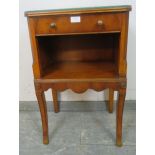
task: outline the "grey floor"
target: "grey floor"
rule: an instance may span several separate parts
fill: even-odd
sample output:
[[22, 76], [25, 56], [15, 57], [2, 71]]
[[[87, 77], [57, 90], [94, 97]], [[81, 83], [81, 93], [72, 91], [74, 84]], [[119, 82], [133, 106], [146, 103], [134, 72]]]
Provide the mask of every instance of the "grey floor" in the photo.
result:
[[115, 125], [116, 127], [115, 118], [115, 109], [113, 114], [109, 114], [106, 110], [105, 103], [101, 102], [65, 102], [61, 103], [61, 112], [56, 114], [53, 112], [52, 105], [49, 101], [47, 104], [48, 110], [49, 134], [49, 144], [47, 145], [42, 144], [42, 133], [40, 115], [37, 103], [33, 102], [20, 102], [20, 143], [19, 147], [20, 151], [20, 155], [135, 155], [136, 153], [136, 135], [136, 110], [135, 101], [126, 101], [124, 110], [123, 131], [123, 147], [115, 147]]

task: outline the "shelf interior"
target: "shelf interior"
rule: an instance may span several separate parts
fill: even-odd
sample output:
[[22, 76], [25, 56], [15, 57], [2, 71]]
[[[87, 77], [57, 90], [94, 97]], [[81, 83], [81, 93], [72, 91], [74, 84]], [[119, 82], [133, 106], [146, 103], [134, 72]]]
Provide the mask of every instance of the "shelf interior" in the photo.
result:
[[87, 79], [96, 78], [106, 78], [110, 77], [112, 78], [116, 77], [116, 73], [117, 75], [115, 68], [115, 64], [108, 62], [58, 62], [51, 64], [51, 66], [47, 67], [46, 71], [45, 69], [45, 75], [44, 73], [43, 79], [78, 79], [83, 78], [81, 79], [89, 78]]
[[118, 65], [117, 64], [118, 57], [119, 37], [119, 33], [113, 33], [111, 34], [88, 34], [76, 35], [54, 36], [38, 36], [36, 37], [38, 45], [39, 58], [41, 69], [43, 79], [81, 79], [79, 78], [85, 79], [90, 78], [88, 79], [95, 78], [112, 78], [117, 76]]

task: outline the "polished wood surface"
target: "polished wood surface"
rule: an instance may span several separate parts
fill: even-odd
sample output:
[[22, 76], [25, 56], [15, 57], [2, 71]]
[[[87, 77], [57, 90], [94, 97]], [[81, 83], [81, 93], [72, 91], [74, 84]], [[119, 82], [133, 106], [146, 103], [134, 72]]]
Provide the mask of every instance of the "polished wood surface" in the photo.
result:
[[[87, 34], [77, 35], [49, 36], [36, 37], [39, 47], [39, 52], [41, 55], [41, 57], [44, 57], [45, 61], [44, 60], [43, 64], [48, 61], [50, 61], [46, 59], [48, 59], [56, 61], [96, 61], [101, 60], [112, 61], [116, 59], [114, 55], [118, 50], [118, 44], [119, 46], [118, 38], [120, 37], [120, 33], [112, 33], [108, 34]], [[114, 54], [114, 50], [116, 51]]]
[[110, 88], [109, 91], [109, 100], [108, 109], [109, 113], [112, 113], [113, 112], [113, 108], [114, 96], [114, 90]]
[[116, 119], [117, 117], [116, 124], [116, 142], [117, 146], [122, 146], [122, 128], [123, 114], [124, 103], [126, 94], [126, 88], [120, 88], [118, 92], [118, 101], [117, 106], [116, 117], [117, 115]]
[[59, 105], [58, 100], [57, 91], [54, 89], [52, 89], [52, 93], [53, 101], [53, 105], [54, 109], [53, 107], [55, 113], [59, 112]]
[[39, 84], [35, 83], [35, 87], [36, 95], [38, 102], [41, 115], [42, 122], [43, 132], [43, 142], [44, 144], [48, 144], [49, 143], [48, 130], [48, 121], [47, 110], [45, 97], [44, 90], [43, 92]]
[[95, 13], [109, 13], [114, 12], [112, 13], [121, 12], [127, 12], [131, 11], [131, 6], [129, 5], [122, 5], [118, 6], [109, 6], [93, 7], [89, 7], [79, 8], [75, 8], [59, 9], [47, 10], [43, 10], [27, 11], [25, 12], [25, 16], [30, 17], [36, 17], [52, 15], [56, 15], [61, 14], [59, 15], [75, 14], [86, 13], [90, 14]]
[[[35, 89], [41, 114], [43, 131], [43, 143], [48, 145], [48, 125], [46, 104], [44, 92], [52, 88], [53, 106], [55, 112], [59, 112], [59, 106], [57, 93], [65, 90], [70, 89], [77, 93], [82, 93], [89, 89], [93, 89], [97, 91], [102, 91], [105, 89], [109, 89], [109, 94], [108, 111], [113, 113], [113, 105], [114, 91], [118, 91], [119, 97], [118, 97], [116, 121], [117, 125], [116, 130], [116, 144], [121, 147], [122, 143], [122, 124], [123, 110], [125, 98], [127, 82], [126, 76], [127, 66], [126, 56], [127, 54], [127, 47], [128, 29], [129, 11], [131, 10], [131, 6], [115, 6], [111, 7], [91, 8], [60, 10], [34, 11], [25, 12], [26, 17], [27, 15], [30, 36], [33, 59], [33, 68]], [[80, 21], [76, 22], [71, 22], [71, 17], [80, 17]]]
[[[49, 34], [53, 35], [58, 34], [73, 33], [92, 32], [98, 32], [102, 31], [105, 32], [116, 31], [120, 31], [121, 27], [121, 15], [120, 13], [110, 14], [104, 13], [101, 13], [97, 14], [85, 14], [79, 15], [80, 19], [80, 22], [78, 23], [72, 23], [71, 20], [72, 15], [67, 16], [63, 15], [59, 15], [43, 17], [36, 18], [34, 19], [36, 27], [35, 28], [36, 35], [45, 35]], [[102, 21], [104, 23], [100, 25], [99, 26], [98, 21]], [[51, 27], [51, 23], [55, 23], [55, 27]]]
[[51, 66], [49, 66], [45, 72], [45, 75], [41, 78], [46, 79], [79, 79], [84, 78], [82, 79], [100, 78], [113, 78], [117, 77], [117, 74], [115, 70], [115, 64], [101, 61], [102, 62], [59, 62], [51, 64]]

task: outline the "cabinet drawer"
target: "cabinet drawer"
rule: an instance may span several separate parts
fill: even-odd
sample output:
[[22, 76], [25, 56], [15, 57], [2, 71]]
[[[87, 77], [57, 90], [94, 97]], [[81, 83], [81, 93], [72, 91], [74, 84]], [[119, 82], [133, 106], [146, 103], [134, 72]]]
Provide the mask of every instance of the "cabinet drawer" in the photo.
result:
[[119, 13], [99, 13], [97, 14], [91, 14], [71, 15], [56, 15], [37, 17], [36, 20], [36, 28], [35, 26], [36, 35], [52, 34], [56, 34], [75, 33], [79, 33], [100, 32], [119, 31], [120, 31], [121, 25], [121, 14]]

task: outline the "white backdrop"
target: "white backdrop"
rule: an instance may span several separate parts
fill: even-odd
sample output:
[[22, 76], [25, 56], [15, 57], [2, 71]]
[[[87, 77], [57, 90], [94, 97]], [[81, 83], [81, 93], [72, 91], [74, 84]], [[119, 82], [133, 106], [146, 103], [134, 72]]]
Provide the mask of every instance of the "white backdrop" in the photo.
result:
[[[19, 69], [20, 73], [19, 88], [19, 100], [22, 101], [35, 101], [36, 99], [35, 95], [33, 82], [32, 63], [32, 58], [29, 37], [26, 17], [24, 17], [24, 11], [32, 10], [51, 9], [67, 8], [86, 7], [104, 6], [111, 5], [109, 6], [116, 5], [125, 5], [127, 4], [132, 5], [132, 10], [130, 13], [129, 27], [128, 44], [128, 52], [127, 56], [128, 66], [127, 76], [128, 80], [127, 93], [126, 99], [129, 100], [135, 100], [136, 98], [136, 4], [135, 0], [116, 0], [118, 1], [110, 0], [58, 0], [54, 1], [48, 0], [34, 0], [36, 1], [28, 0], [20, 0], [19, 17], [20, 21], [20, 25], [19, 34], [20, 32], [19, 51], [20, 65]], [[97, 101], [104, 100], [104, 93], [102, 92], [96, 92], [92, 90], [89, 90], [82, 94], [76, 94], [70, 90], [61, 93], [59, 97], [59, 100], [64, 101]], [[49, 91], [48, 90], [46, 94], [47, 100], [51, 100], [51, 92]], [[115, 97], [116, 99], [116, 95], [115, 93]]]

